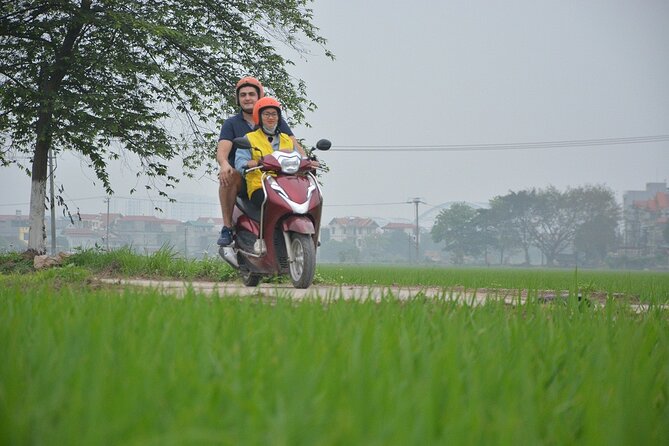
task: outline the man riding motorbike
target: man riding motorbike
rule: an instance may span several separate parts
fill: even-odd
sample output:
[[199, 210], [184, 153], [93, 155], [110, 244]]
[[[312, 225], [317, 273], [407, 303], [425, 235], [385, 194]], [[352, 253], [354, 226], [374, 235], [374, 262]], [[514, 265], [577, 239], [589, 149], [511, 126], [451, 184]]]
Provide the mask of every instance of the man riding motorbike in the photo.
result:
[[[220, 166], [219, 179], [219, 198], [223, 220], [223, 227], [217, 243], [221, 246], [228, 246], [232, 241], [232, 213], [236, 197], [242, 189], [242, 178], [234, 168], [236, 149], [233, 144], [233, 140], [254, 130], [255, 126], [252, 114], [255, 103], [264, 96], [264, 88], [258, 79], [251, 77], [243, 77], [237, 83], [235, 89], [235, 99], [241, 109], [239, 113], [225, 120], [221, 130], [217, 147], [217, 160]], [[278, 124], [281, 131], [289, 136], [300, 153], [305, 154], [284, 119], [280, 119]]]

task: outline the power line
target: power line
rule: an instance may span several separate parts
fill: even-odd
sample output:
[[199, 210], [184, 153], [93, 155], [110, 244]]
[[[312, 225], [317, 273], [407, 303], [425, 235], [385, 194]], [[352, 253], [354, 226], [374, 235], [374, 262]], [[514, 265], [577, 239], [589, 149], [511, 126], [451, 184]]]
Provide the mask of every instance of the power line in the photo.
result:
[[650, 135], [645, 136], [593, 139], [549, 141], [509, 143], [473, 144], [456, 144], [398, 145], [337, 145], [333, 148], [338, 152], [374, 152], [378, 151], [389, 152], [419, 151], [434, 152], [479, 151], [529, 150], [582, 147], [648, 143], [669, 141], [669, 135]]
[[397, 202], [375, 203], [368, 203], [346, 204], [332, 204], [324, 203], [324, 207], [340, 207], [347, 206], [345, 207], [364, 206], [381, 206], [400, 205], [404, 205], [408, 203], [405, 201], [403, 202]]
[[[366, 203], [338, 204], [331, 204], [325, 203], [324, 207], [348, 207], [371, 206], [387, 206], [404, 205], [408, 203], [405, 201], [401, 202], [388, 202]], [[168, 201], [166, 200], [155, 200], [144, 198], [139, 198], [119, 197], [111, 196], [110, 200], [118, 199], [135, 201], [150, 202], [156, 203], [158, 202], [163, 203]], [[194, 202], [178, 201], [172, 204], [210, 205], [218, 205], [220, 204], [212, 200], [213, 201], [201, 202]], [[106, 196], [101, 196], [97, 197], [93, 197], [69, 199], [68, 202], [74, 202], [90, 200], [106, 200]], [[1, 203], [0, 207], [5, 206], [7, 207], [14, 206], [30, 205], [29, 201], [24, 203], [11, 203], [7, 204]]]
[[[198, 202], [190, 201], [184, 201], [176, 200], [174, 203], [165, 198], [156, 199], [135, 197], [117, 196], [110, 196], [111, 201], [118, 200], [158, 203], [164, 203], [178, 205], [182, 204], [197, 205], [221, 205], [214, 199], [207, 201], [202, 201]], [[105, 201], [108, 196], [98, 196], [94, 197], [74, 198], [67, 198], [65, 201], [69, 203], [74, 203], [82, 201], [99, 200]], [[28, 201], [23, 203], [0, 203], [0, 207], [19, 206], [30, 205]]]
[[0, 204], [0, 207], [5, 206], [5, 207], [16, 206], [26, 206], [30, 204], [29, 202], [24, 202], [26, 203], [16, 203]]

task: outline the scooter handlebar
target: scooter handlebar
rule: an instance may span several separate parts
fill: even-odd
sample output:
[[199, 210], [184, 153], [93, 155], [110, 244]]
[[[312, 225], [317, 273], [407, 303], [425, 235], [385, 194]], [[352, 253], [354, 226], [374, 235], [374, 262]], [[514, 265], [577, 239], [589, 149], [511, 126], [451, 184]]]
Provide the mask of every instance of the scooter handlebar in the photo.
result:
[[[274, 156], [270, 155], [265, 155], [258, 160], [258, 165], [259, 166], [247, 169], [246, 172], [255, 170], [259, 170], [267, 172], [284, 172], [281, 164]], [[301, 158], [299, 166], [295, 173], [308, 171], [313, 170], [310, 158]]]

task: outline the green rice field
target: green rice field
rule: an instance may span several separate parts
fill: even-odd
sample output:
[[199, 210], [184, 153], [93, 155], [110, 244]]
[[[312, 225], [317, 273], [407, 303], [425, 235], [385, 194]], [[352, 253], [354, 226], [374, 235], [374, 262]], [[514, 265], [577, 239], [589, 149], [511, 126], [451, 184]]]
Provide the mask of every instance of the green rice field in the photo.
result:
[[410, 286], [451, 287], [464, 287], [468, 289], [498, 289], [535, 291], [540, 290], [564, 290], [575, 294], [579, 292], [587, 293], [596, 292], [611, 296], [625, 296], [644, 302], [669, 303], [669, 272], [596, 270], [469, 268], [415, 267], [368, 265], [320, 265], [318, 269], [319, 277], [326, 283], [362, 284]]
[[74, 265], [36, 273], [0, 273], [0, 444], [173, 445], [267, 445], [584, 444], [602, 445], [669, 444], [669, 310], [657, 304], [667, 302], [667, 274], [564, 271], [480, 270], [320, 266], [317, 274], [322, 283], [347, 283], [516, 288], [601, 289], [638, 296], [651, 304], [649, 311], [634, 313], [624, 299], [607, 299], [602, 308], [572, 297], [560, 301], [509, 306], [493, 301], [476, 308], [442, 299], [415, 298], [400, 302], [389, 295], [380, 301], [327, 300], [203, 295], [191, 291], [182, 299], [154, 290], [97, 285], [90, 270]]

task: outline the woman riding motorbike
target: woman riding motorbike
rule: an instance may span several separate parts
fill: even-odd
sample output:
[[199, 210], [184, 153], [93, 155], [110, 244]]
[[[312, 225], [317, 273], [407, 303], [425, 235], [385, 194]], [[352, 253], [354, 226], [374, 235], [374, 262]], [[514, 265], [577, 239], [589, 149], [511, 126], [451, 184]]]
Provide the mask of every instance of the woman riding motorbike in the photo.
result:
[[[298, 153], [289, 135], [280, 132], [278, 124], [280, 120], [282, 109], [280, 104], [276, 99], [269, 97], [263, 97], [257, 101], [254, 107], [252, 117], [258, 129], [245, 135], [252, 149], [238, 149], [235, 156], [235, 167], [245, 178], [248, 197], [255, 205], [260, 206], [264, 200], [264, 194], [261, 183], [262, 174], [259, 170], [245, 171], [250, 168], [257, 167], [260, 158], [278, 150]], [[318, 167], [318, 162], [312, 162], [312, 167]]]

